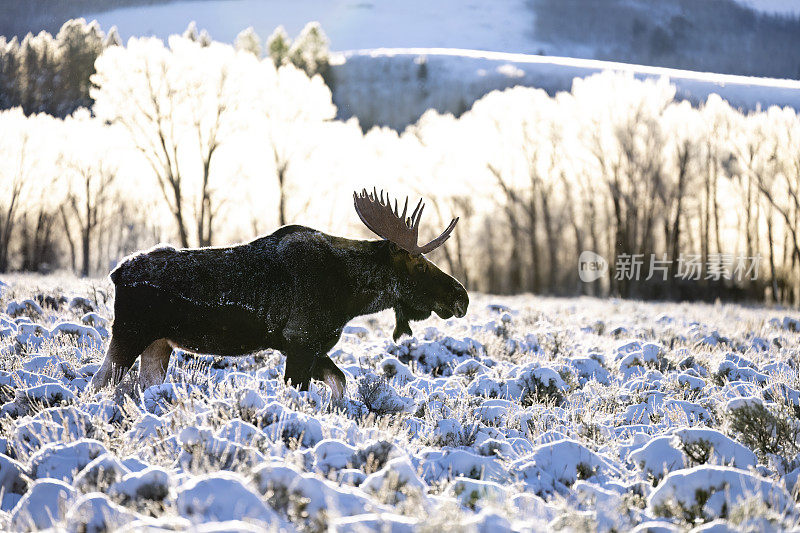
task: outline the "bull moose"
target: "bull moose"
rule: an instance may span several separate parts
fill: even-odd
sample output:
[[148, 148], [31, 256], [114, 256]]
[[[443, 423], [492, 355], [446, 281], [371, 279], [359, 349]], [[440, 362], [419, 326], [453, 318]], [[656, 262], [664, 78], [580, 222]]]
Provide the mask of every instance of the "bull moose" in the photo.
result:
[[139, 384], [142, 389], [163, 382], [173, 348], [226, 356], [238, 356], [269, 348], [281, 351], [286, 358], [284, 379], [305, 390], [313, 377], [329, 385], [334, 397], [341, 398], [347, 385], [344, 373], [327, 356], [350, 319], [393, 307], [396, 319], [394, 339], [412, 332], [408, 321], [425, 319], [434, 312], [442, 318], [465, 316], [470, 298], [462, 285], [423, 256], [446, 242], [459, 220], [455, 217], [440, 235], [422, 247], [417, 244], [420, 219], [424, 208], [422, 198], [408, 218], [408, 197], [400, 214], [397, 202], [375, 189], [354, 194], [354, 209], [364, 224], [383, 240], [354, 240], [330, 235], [302, 225], [285, 225], [271, 234], [234, 246], [179, 249], [163, 246], [129, 256], [109, 274], [115, 286], [114, 319], [110, 344], [105, 359], [90, 383], [95, 390], [111, 384], [116, 386], [141, 354]]

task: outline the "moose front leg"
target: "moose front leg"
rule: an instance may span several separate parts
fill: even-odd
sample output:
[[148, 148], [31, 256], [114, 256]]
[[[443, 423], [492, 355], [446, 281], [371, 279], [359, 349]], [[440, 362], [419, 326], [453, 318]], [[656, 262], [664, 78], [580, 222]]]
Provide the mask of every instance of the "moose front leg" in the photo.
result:
[[122, 325], [115, 324], [108, 350], [101, 366], [93, 377], [90, 387], [94, 390], [98, 390], [110, 385], [116, 386], [120, 383], [139, 355], [147, 347], [147, 343], [135, 335], [127, 334]]
[[309, 351], [296, 349], [286, 352], [286, 358], [284, 380], [301, 390], [307, 391], [312, 378], [326, 383], [331, 389], [333, 398], [342, 399], [346, 386], [346, 376], [327, 355], [318, 356]]
[[311, 377], [311, 371], [314, 361], [314, 356], [307, 351], [295, 349], [285, 351], [285, 366], [284, 381], [304, 391], [308, 389]]

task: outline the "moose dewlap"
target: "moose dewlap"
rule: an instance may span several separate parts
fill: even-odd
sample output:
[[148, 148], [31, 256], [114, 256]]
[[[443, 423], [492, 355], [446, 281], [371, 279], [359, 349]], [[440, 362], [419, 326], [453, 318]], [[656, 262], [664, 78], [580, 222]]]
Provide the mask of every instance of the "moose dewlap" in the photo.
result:
[[284, 226], [271, 234], [240, 245], [191, 249], [161, 247], [129, 256], [110, 275], [115, 287], [115, 316], [111, 340], [105, 360], [91, 382], [94, 388], [118, 384], [140, 355], [139, 383], [142, 389], [163, 382], [173, 348], [228, 356], [243, 355], [267, 348], [280, 350], [286, 357], [285, 379], [306, 390], [312, 378], [327, 382], [335, 396], [343, 395], [346, 383], [344, 374], [326, 354], [340, 338], [344, 325], [354, 317], [394, 308], [397, 322], [394, 337], [411, 332], [409, 321], [425, 319], [433, 312], [443, 318], [465, 316], [470, 298], [462, 285], [422, 255], [442, 245], [454, 230], [457, 217], [438, 238], [422, 246], [417, 245], [419, 223], [424, 206], [421, 199], [413, 213], [407, 218], [408, 199], [401, 214], [383, 192], [353, 194], [357, 214], [370, 230], [383, 238], [378, 241], [345, 239], [299, 225]]

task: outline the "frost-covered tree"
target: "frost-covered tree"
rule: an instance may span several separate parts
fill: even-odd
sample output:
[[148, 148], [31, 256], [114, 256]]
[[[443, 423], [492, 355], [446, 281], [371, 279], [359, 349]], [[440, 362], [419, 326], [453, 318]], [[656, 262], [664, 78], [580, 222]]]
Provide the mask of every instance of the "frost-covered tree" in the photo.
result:
[[42, 114], [26, 117], [22, 109], [17, 107], [6, 111], [0, 111], [0, 131], [14, 133], [0, 135], [0, 272], [7, 272], [11, 266], [12, 242], [28, 216], [37, 217], [41, 220], [45, 214], [49, 215], [56, 195], [47, 187], [55, 174], [55, 152], [52, 148], [57, 145], [59, 121], [47, 115]]
[[[558, 108], [544, 91], [511, 91], [504, 95], [507, 100], [500, 112], [487, 117], [497, 131], [495, 136], [497, 144], [487, 151], [487, 167], [505, 197], [505, 214], [512, 232], [520, 243], [526, 243], [530, 260], [530, 274], [526, 276], [521, 254], [522, 246], [514, 246], [511, 251], [512, 285], [528, 287], [535, 292], [541, 292], [544, 287], [553, 288], [557, 286], [559, 247], [557, 240], [563, 215], [563, 207], [556, 196], [559, 189], [560, 157], [557, 152], [561, 137]], [[486, 112], [477, 106], [475, 113]]]
[[[675, 88], [665, 80], [635, 82], [631, 75], [605, 73], [583, 80], [575, 80], [572, 91], [579, 114], [583, 118], [580, 135], [607, 192], [611, 218], [614, 230], [612, 264], [616, 264], [619, 257], [647, 253], [654, 249], [655, 242], [654, 233], [658, 219], [658, 200], [663, 191], [665, 141], [661, 122], [663, 114], [675, 97]], [[630, 296], [631, 285], [628, 280], [610, 277], [611, 284], [620, 294]]]
[[734, 114], [729, 104], [713, 93], [699, 110], [703, 119], [702, 166], [703, 183], [701, 190], [702, 191], [700, 244], [703, 263], [707, 264], [710, 253], [720, 254], [725, 252], [722, 237], [722, 214], [720, 204], [720, 190], [727, 186], [729, 164], [733, 157], [728, 139]]
[[730, 172], [740, 198], [744, 221], [740, 218], [739, 222], [744, 234], [741, 236], [748, 254], [752, 254], [757, 245], [757, 236], [755, 230], [758, 224], [759, 212], [758, 192], [755, 181], [754, 176], [761, 171], [764, 153], [767, 147], [765, 132], [762, 131], [758, 120], [750, 120], [745, 116], [737, 113], [734, 117], [730, 135], [728, 141], [735, 159], [729, 167]]
[[56, 44], [58, 48], [58, 95], [50, 106], [57, 116], [64, 116], [79, 107], [89, 107], [92, 103], [89, 97], [90, 77], [94, 72], [94, 65], [95, 61], [105, 47], [105, 36], [95, 21], [88, 24], [82, 19], [75, 19], [65, 22], [56, 37]]
[[291, 39], [283, 26], [278, 26], [273, 32], [267, 40], [267, 54], [272, 60], [276, 68], [277, 68], [283, 64], [287, 57], [291, 46]]
[[20, 85], [18, 79], [20, 75], [20, 60], [19, 43], [16, 37], [7, 42], [4, 37], [0, 37], [0, 109], [8, 109], [20, 104], [21, 94]]
[[302, 70], [309, 76], [320, 74], [325, 80], [329, 82], [329, 40], [322, 29], [318, 22], [310, 22], [303, 29], [297, 37], [292, 41], [283, 26], [278, 26], [267, 41], [267, 53], [277, 68], [283, 65], [291, 64]]
[[264, 85], [259, 88], [261, 92], [257, 101], [261, 107], [257, 110], [263, 118], [256, 123], [258, 143], [265, 148], [278, 191], [278, 224], [283, 225], [306, 209], [301, 207], [293, 213], [289, 213], [288, 200], [298, 186], [309, 184], [301, 182], [299, 166], [306, 164], [315, 148], [322, 145], [325, 137], [325, 123], [334, 118], [336, 109], [333, 104], [330, 90], [319, 76], [309, 77], [302, 71], [291, 65], [284, 65], [279, 68], [274, 76]]
[[292, 43], [287, 55], [288, 60], [295, 66], [305, 71], [307, 75], [312, 76], [315, 74], [319, 74], [326, 78], [328, 73], [329, 65], [329, 40], [318, 22], [309, 22]]
[[199, 31], [195, 21], [191, 21], [182, 35], [182, 37], [191, 41], [198, 43], [202, 46], [209, 46], [213, 41], [209, 33], [204, 29]]
[[[215, 43], [205, 46], [191, 39], [172, 36], [168, 48], [158, 39], [132, 39], [126, 48], [111, 47], [96, 63], [97, 73], [91, 78], [97, 88], [91, 93], [96, 102], [93, 110], [100, 119], [120, 124], [128, 133], [130, 142], [150, 166], [162, 197], [174, 219], [180, 244], [187, 247], [191, 242], [201, 245], [211, 244], [220, 203], [216, 199], [218, 174], [225, 171], [213, 165], [220, 147], [238, 133], [246, 130], [261, 102], [255, 88], [268, 86], [277, 77], [271, 63], [258, 61], [251, 53], [235, 51], [231, 46]], [[194, 217], [195, 232], [189, 228]]]
[[0, 136], [0, 272], [5, 272], [12, 268], [13, 242], [17, 242], [23, 256], [22, 267], [37, 269], [44, 255], [52, 259], [52, 246], [51, 233], [55, 210], [59, 197], [53, 186], [54, 177], [58, 175], [55, 163], [57, 155], [61, 121], [45, 114], [26, 116], [21, 108], [0, 111], [0, 131], [15, 133]]
[[42, 32], [37, 35], [27, 34], [21, 43], [19, 51], [20, 59], [19, 77], [17, 81], [20, 85], [21, 98], [20, 105], [27, 114], [42, 112], [47, 112], [49, 106], [57, 84], [56, 63], [57, 46], [51, 34]]
[[[66, 239], [70, 248], [72, 268], [76, 270], [77, 245], [73, 236], [73, 228], [77, 229], [80, 239], [81, 267], [80, 274], [85, 277], [92, 273], [93, 258], [99, 247], [98, 230], [106, 224], [111, 213], [111, 201], [116, 200], [114, 187], [117, 176], [121, 147], [114, 128], [92, 118], [86, 110], [81, 110], [65, 120], [64, 144], [59, 159], [59, 166], [63, 169], [66, 191], [65, 201], [59, 207]], [[79, 144], [68, 139], [82, 139]], [[98, 152], [104, 156], [98, 158]]]
[[[663, 207], [664, 249], [670, 258], [678, 258], [682, 252], [683, 233], [689, 229], [688, 204], [694, 195], [690, 194], [700, 184], [700, 159], [702, 147], [702, 127], [701, 118], [687, 101], [667, 106], [664, 112], [663, 123], [667, 138], [665, 151], [666, 164], [663, 180], [663, 192], [660, 199]], [[674, 259], [670, 266], [670, 282], [674, 289], [676, 282], [676, 263]]]
[[119, 37], [114, 28], [107, 37], [94, 22], [87, 24], [82, 18], [66, 21], [54, 39], [47, 31], [36, 35], [28, 34], [21, 44], [15, 38], [8, 42], [0, 37], [0, 110], [22, 105], [26, 113], [46, 112], [55, 116], [63, 117], [80, 107], [91, 106], [89, 94], [90, 76], [94, 71], [94, 62], [105, 47], [119, 44]]
[[[0, 149], [3, 155], [2, 160], [5, 164], [0, 169], [2, 192], [0, 196], [2, 204], [2, 213], [0, 213], [0, 272], [6, 272], [9, 267], [9, 255], [11, 238], [16, 220], [19, 207], [26, 184], [26, 165], [33, 157], [28, 146], [29, 134], [21, 125], [24, 120], [24, 116], [20, 107], [9, 111], [0, 111], [0, 122], [7, 131], [16, 130], [18, 135], [0, 137]], [[7, 164], [12, 161], [16, 163], [13, 167]], [[15, 147], [8, 145], [14, 140]]]
[[251, 53], [260, 59], [262, 51], [260, 38], [253, 27], [248, 27], [237, 35], [234, 45], [237, 50], [243, 50]]
[[103, 49], [111, 46], [122, 46], [122, 39], [120, 35], [116, 26], [112, 26], [108, 31], [108, 32], [103, 43]]
[[[760, 165], [749, 172], [767, 206], [767, 227], [768, 233], [770, 268], [773, 272], [773, 292], [786, 292], [782, 299], [797, 304], [800, 300], [800, 150], [797, 145], [800, 141], [800, 118], [795, 110], [788, 108], [771, 107], [765, 115], [748, 117], [748, 121], [752, 122], [752, 139], [764, 138], [758, 149], [763, 152]], [[783, 226], [783, 242], [779, 244], [783, 249], [782, 273], [774, 266], [775, 256], [773, 237], [777, 240], [773, 215]]]

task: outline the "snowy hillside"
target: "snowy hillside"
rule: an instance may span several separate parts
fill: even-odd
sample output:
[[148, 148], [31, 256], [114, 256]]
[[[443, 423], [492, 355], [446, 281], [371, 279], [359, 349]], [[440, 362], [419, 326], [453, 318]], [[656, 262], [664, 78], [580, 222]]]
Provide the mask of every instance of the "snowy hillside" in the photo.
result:
[[[539, 40], [535, 34], [536, 9], [540, 8], [535, 0], [495, 0], [488, 2], [445, 0], [430, 2], [419, 0], [396, 2], [385, 0], [297, 0], [290, 2], [275, 0], [193, 0], [120, 8], [98, 13], [90, 12], [80, 13], [84, 18], [97, 20], [103, 28], [117, 26], [123, 38], [142, 35], [153, 35], [163, 38], [182, 32], [190, 21], [196, 21], [199, 27], [207, 29], [214, 38], [231, 43], [242, 29], [252, 26], [260, 36], [267, 37], [279, 24], [295, 35], [310, 20], [319, 21], [332, 41], [335, 50], [345, 50], [404, 47], [460, 48], [519, 53], [536, 53], [544, 48], [557, 55], [575, 55], [583, 57], [594, 52], [569, 43], [550, 43]], [[767, 13], [786, 15], [800, 15], [800, 0], [736, 0], [742, 5]]]
[[317, 383], [308, 394], [284, 386], [280, 378], [284, 362], [279, 352], [265, 352], [239, 359], [179, 354], [165, 384], [148, 389], [139, 400], [117, 405], [109, 394], [84, 391], [107, 344], [111, 304], [101, 283], [20, 278], [0, 287], [0, 392], [3, 418], [0, 444], [1, 528], [24, 531], [62, 525], [71, 530], [185, 530], [202, 523], [209, 530], [323, 530], [329, 524], [339, 531], [387, 530], [540, 531], [553, 529], [619, 531], [641, 526], [672, 532], [708, 523], [746, 530], [784, 529], [797, 524], [800, 385], [797, 362], [800, 320], [761, 308], [524, 297], [491, 298], [474, 294], [469, 316], [461, 320], [429, 320], [415, 325], [415, 337], [391, 343], [392, 317], [385, 314], [356, 320], [331, 355], [350, 377], [346, 402], [331, 406], [327, 388]]
[[205, 28], [217, 41], [232, 42], [240, 31], [251, 25], [262, 38], [269, 36], [277, 26], [283, 25], [291, 35], [296, 35], [310, 19], [320, 22], [336, 50], [362, 49], [384, 47], [449, 47], [534, 53], [537, 45], [530, 37], [534, 14], [525, 0], [494, 0], [490, 2], [464, 2], [460, 0], [439, 0], [432, 2], [421, 0], [390, 1], [326, 0], [198, 0], [119, 9], [101, 13], [85, 13], [87, 20], [96, 19], [104, 29], [116, 25], [124, 39], [140, 35], [153, 35], [163, 38], [182, 32], [190, 21], [196, 21], [199, 28]]
[[388, 126], [400, 130], [413, 123], [429, 108], [440, 112], [459, 114], [470, 108], [474, 102], [489, 92], [519, 85], [544, 89], [550, 94], [570, 90], [574, 79], [583, 78], [605, 71], [632, 73], [639, 79], [666, 77], [677, 87], [677, 99], [685, 99], [695, 103], [704, 102], [710, 94], [716, 93], [736, 108], [747, 110], [765, 109], [772, 105], [785, 106], [800, 110], [800, 80], [779, 80], [687, 71], [583, 59], [446, 49], [379, 49], [344, 53], [335, 58], [333, 67], [334, 85], [333, 97], [341, 118], [358, 117], [362, 127], [368, 128], [374, 125]]
[[800, 1], [796, 0], [736, 0], [744, 5], [758, 10], [767, 13], [795, 16], [800, 16]]

